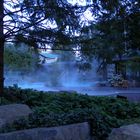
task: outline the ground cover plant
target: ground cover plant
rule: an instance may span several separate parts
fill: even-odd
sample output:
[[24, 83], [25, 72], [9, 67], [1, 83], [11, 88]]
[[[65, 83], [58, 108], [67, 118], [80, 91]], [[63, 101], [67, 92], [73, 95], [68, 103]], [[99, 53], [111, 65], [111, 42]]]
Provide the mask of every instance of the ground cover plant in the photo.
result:
[[64, 91], [56, 92], [49, 92], [37, 91], [30, 89], [26, 89], [22, 90], [15, 85], [14, 87], [5, 88], [4, 93], [5, 91], [4, 97], [0, 97], [0, 104], [21, 103], [27, 104], [34, 111], [28, 118], [24, 118], [14, 122], [12, 125], [8, 125], [0, 130], [2, 133], [12, 131], [32, 128], [41, 127], [47, 127], [63, 125], [76, 123], [88, 121], [91, 127], [91, 134], [95, 136], [97, 140], [98, 139], [106, 139], [112, 128], [122, 126], [120, 125], [128, 124], [136, 122], [140, 122], [140, 103], [133, 103], [126, 101], [128, 100], [113, 98], [115, 97], [98, 97], [78, 94], [75, 92], [68, 92]]

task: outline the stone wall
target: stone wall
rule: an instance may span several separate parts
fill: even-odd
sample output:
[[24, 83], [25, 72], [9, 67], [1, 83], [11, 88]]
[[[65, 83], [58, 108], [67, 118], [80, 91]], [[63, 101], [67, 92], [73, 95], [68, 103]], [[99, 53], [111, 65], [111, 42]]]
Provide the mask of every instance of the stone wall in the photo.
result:
[[37, 128], [26, 130], [18, 131], [2, 134], [0, 134], [0, 140], [93, 140], [90, 135], [90, 130], [89, 126], [87, 122], [83, 123], [69, 125], [56, 127], [46, 128]]
[[114, 128], [108, 138], [108, 140], [140, 140], [140, 124], [130, 124], [132, 125], [122, 126], [119, 128]]
[[19, 119], [23, 117], [27, 117], [31, 112], [32, 114], [32, 111], [27, 105], [23, 104], [9, 104], [11, 105], [6, 105], [0, 106], [0, 128], [6, 124], [8, 123], [12, 123], [14, 121]]

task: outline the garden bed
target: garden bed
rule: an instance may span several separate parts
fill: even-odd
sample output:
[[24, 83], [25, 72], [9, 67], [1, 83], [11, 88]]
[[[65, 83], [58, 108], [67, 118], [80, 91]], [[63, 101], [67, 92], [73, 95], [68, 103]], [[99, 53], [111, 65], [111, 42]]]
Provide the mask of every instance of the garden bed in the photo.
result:
[[137, 122], [138, 124], [140, 121], [140, 103], [133, 103], [128, 101], [124, 99], [118, 99], [114, 97], [99, 97], [84, 95], [79, 94], [75, 92], [50, 92], [36, 91], [31, 89], [27, 89], [23, 90], [15, 86], [16, 87], [10, 87], [5, 89], [4, 97], [0, 97], [0, 104], [22, 103], [27, 105], [34, 111], [28, 118], [24, 118], [14, 122], [12, 125], [8, 125], [2, 129], [1, 128], [1, 133], [9, 132], [17, 130], [20, 130], [41, 127], [47, 127], [58, 126], [62, 125], [78, 123], [88, 121], [91, 127], [91, 133], [98, 139], [106, 139], [112, 128], [116, 127], [120, 127], [121, 125], [133, 123]]

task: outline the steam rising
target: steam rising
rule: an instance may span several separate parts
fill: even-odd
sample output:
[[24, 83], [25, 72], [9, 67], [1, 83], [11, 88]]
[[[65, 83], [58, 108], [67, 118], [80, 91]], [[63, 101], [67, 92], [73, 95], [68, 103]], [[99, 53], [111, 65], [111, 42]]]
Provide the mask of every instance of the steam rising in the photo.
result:
[[20, 87], [25, 88], [32, 88], [34, 89], [47, 91], [50, 90], [68, 90], [72, 90], [76, 88], [89, 87], [93, 86], [95, 81], [97, 80], [95, 69], [93, 72], [93, 69], [88, 71], [81, 71], [76, 67], [75, 62], [71, 61], [66, 61], [68, 62], [62, 62], [46, 63], [43, 66], [43, 67], [38, 70], [31, 73], [27, 73], [16, 71], [9, 71], [5, 72], [5, 86], [10, 86], [14, 84], [16, 84]]

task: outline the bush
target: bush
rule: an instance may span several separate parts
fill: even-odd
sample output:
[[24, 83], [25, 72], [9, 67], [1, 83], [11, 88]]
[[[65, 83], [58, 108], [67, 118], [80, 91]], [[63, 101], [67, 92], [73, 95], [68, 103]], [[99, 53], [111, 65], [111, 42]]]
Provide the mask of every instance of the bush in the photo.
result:
[[43, 127], [48, 127], [76, 123], [87, 121], [90, 123], [91, 129], [92, 134], [98, 138], [96, 139], [105, 139], [108, 135], [110, 133], [111, 129], [115, 127], [119, 127], [120, 125], [132, 123], [136, 122], [140, 122], [140, 104], [136, 103], [131, 103], [126, 100], [123, 100], [111, 97], [97, 97], [85, 95], [78, 94], [73, 92], [48, 92], [36, 91], [31, 89], [27, 89], [23, 90], [15, 86], [13, 87], [5, 88], [5, 97], [3, 97], [1, 104], [4, 104], [4, 100], [7, 103], [24, 103], [28, 105], [32, 108], [33, 112], [28, 118], [19, 120], [15, 122], [11, 125], [8, 125], [0, 131], [3, 132], [7, 132], [11, 131], [24, 129], [28, 128]]
[[104, 115], [98, 110], [94, 109], [95, 108], [90, 109], [84, 108], [86, 109], [76, 109], [67, 113], [58, 114], [51, 112], [46, 114], [41, 114], [35, 113], [31, 115], [30, 115], [28, 119], [21, 119], [17, 121], [14, 122], [11, 126], [9, 125], [2, 130], [0, 131], [3, 132], [7, 132], [11, 131], [18, 130], [40, 127], [48, 127], [64, 125], [68, 124], [79, 123], [85, 121], [89, 122], [91, 126], [91, 133], [99, 139], [102, 138], [102, 139], [107, 137], [109, 132], [110, 132], [112, 127], [115, 126], [120, 126], [120, 122], [114, 118]]

